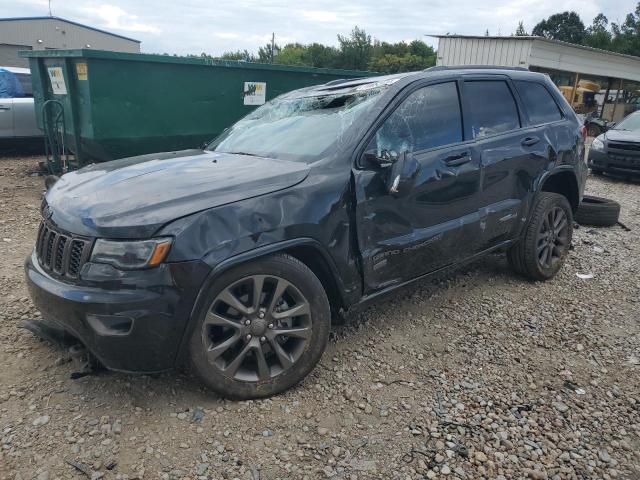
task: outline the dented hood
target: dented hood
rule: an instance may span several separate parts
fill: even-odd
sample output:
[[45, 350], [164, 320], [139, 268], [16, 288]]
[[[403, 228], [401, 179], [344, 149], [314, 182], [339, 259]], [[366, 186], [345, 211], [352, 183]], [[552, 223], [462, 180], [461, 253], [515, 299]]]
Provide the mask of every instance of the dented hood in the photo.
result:
[[146, 238], [152, 235], [163, 225], [173, 220], [196, 212], [283, 189], [299, 183], [308, 175], [309, 167], [304, 163], [238, 154], [233, 154], [195, 150], [138, 156], [94, 165], [64, 175], [45, 196], [48, 207], [43, 213], [62, 229], [76, 234], [112, 238]]

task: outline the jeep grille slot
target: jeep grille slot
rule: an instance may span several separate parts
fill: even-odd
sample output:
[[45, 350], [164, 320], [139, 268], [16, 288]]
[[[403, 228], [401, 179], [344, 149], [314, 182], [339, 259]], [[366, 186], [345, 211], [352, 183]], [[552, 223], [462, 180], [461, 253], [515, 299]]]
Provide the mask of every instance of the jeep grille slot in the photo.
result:
[[46, 270], [60, 276], [71, 278], [77, 278], [82, 267], [88, 259], [92, 243], [91, 239], [76, 237], [70, 234], [64, 233], [42, 222], [39, 228], [36, 243], [36, 252], [39, 264]]

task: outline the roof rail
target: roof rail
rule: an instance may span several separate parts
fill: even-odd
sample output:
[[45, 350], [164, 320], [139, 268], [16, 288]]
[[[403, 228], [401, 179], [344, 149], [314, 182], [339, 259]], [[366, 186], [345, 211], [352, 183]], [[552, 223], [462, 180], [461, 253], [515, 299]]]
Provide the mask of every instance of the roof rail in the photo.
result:
[[504, 70], [525, 71], [529, 71], [529, 69], [525, 67], [500, 66], [494, 65], [460, 65], [458, 66], [436, 66], [430, 67], [424, 70], [425, 71], [435, 72], [435, 71], [458, 70], [487, 69], [490, 70]]
[[356, 77], [354, 78], [348, 78], [338, 79], [327, 82], [321, 85], [326, 86], [338, 85], [344, 83], [362, 79], [366, 77]]

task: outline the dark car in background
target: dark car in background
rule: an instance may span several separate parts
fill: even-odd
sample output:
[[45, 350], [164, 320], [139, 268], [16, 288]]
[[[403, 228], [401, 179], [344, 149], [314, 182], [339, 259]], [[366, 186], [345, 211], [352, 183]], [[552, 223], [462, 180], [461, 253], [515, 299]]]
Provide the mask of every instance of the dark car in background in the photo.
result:
[[635, 111], [607, 131], [594, 139], [589, 149], [588, 164], [593, 173], [597, 174], [606, 172], [628, 176], [640, 176], [640, 111]]
[[30, 294], [46, 321], [80, 340], [108, 369], [155, 373], [188, 361], [207, 385], [224, 396], [239, 398], [263, 397], [283, 391], [303, 379], [320, 359], [328, 340], [331, 321], [411, 282], [432, 276], [492, 252], [505, 251], [513, 270], [531, 280], [549, 280], [560, 270], [571, 246], [574, 213], [581, 202], [587, 171], [584, 155], [584, 126], [547, 76], [518, 69], [468, 68], [435, 68], [422, 72], [340, 81], [290, 92], [262, 105], [203, 149], [145, 155], [89, 166], [63, 176], [45, 195], [36, 246], [24, 265]]

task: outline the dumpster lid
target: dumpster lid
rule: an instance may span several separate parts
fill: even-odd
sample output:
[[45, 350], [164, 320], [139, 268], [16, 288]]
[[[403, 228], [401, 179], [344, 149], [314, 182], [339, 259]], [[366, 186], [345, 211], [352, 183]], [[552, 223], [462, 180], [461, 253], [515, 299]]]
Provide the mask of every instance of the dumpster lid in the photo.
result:
[[380, 75], [377, 72], [309, 67], [274, 64], [267, 64], [241, 61], [195, 57], [183, 57], [158, 54], [129, 53], [89, 49], [78, 49], [62, 50], [54, 49], [37, 51], [31, 50], [24, 50], [19, 52], [19, 57], [32, 58], [87, 58], [143, 62], [213, 66], [231, 68], [243, 68], [248, 69], [285, 71], [316, 74], [325, 74], [338, 75], [346, 77], [358, 77]]

